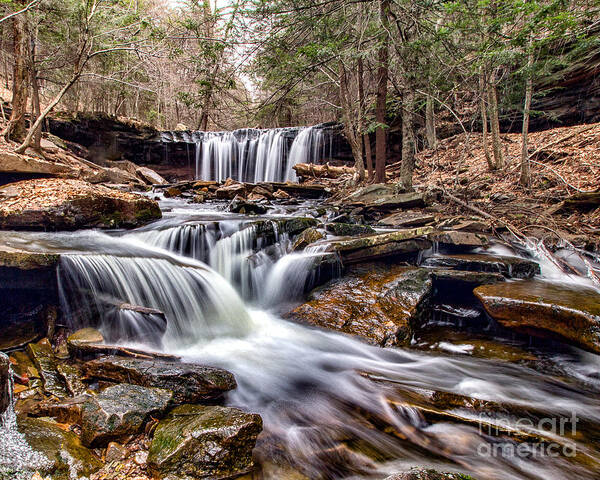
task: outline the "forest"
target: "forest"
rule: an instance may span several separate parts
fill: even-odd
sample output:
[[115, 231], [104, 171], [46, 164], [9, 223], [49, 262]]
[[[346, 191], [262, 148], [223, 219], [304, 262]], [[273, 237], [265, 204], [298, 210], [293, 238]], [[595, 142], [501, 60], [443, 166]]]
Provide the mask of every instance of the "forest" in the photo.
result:
[[600, 0], [0, 0], [0, 480], [528, 480], [597, 479], [600, 467]]

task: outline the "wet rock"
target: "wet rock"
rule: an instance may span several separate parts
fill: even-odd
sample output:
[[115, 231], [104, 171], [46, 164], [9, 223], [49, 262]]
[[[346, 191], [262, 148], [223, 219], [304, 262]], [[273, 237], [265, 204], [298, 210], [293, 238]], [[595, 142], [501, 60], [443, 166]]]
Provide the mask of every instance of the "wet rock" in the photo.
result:
[[272, 191], [262, 186], [259, 185], [255, 187], [252, 190], [251, 194], [257, 195], [262, 197], [266, 199], [270, 199], [274, 198]]
[[301, 233], [295, 241], [292, 247], [292, 251], [297, 251], [302, 250], [309, 245], [323, 239], [326, 235], [322, 232], [313, 227], [308, 228]]
[[68, 391], [71, 396], [77, 396], [83, 394], [87, 389], [86, 385], [81, 381], [82, 373], [78, 365], [62, 362], [57, 364], [57, 370], [65, 384]]
[[27, 315], [22, 316], [18, 315], [17, 318], [13, 318], [11, 322], [0, 327], [2, 334], [0, 337], [0, 351], [12, 351], [24, 347], [28, 344], [40, 340], [44, 335], [44, 326], [39, 314], [32, 318]]
[[8, 408], [10, 404], [10, 400], [12, 393], [10, 390], [10, 362], [8, 357], [4, 353], [0, 352], [0, 415]]
[[27, 346], [27, 351], [29, 356], [32, 360], [40, 375], [41, 376], [44, 390], [50, 394], [60, 398], [68, 397], [68, 393], [57, 370], [57, 360], [50, 344], [46, 338], [37, 343], [32, 343]]
[[155, 171], [149, 168], [145, 167], [137, 167], [135, 171], [138, 177], [139, 177], [148, 184], [153, 185], [160, 184], [164, 184], [168, 183], [164, 178]]
[[171, 401], [173, 396], [172, 392], [163, 389], [143, 387], [124, 383], [106, 388], [96, 395], [89, 397], [82, 406], [81, 419], [82, 434], [81, 438], [83, 445], [96, 447], [117, 439], [140, 432], [150, 416], [161, 416]]
[[175, 186], [167, 187], [164, 191], [164, 196], [167, 198], [177, 197], [181, 196], [183, 192], [182, 191], [181, 189]]
[[465, 474], [453, 473], [444, 473], [431, 469], [414, 468], [407, 472], [399, 473], [388, 477], [384, 480], [474, 480], [473, 478]]
[[18, 430], [23, 433], [28, 443], [34, 451], [41, 453], [48, 461], [46, 467], [39, 470], [44, 474], [53, 474], [52, 478], [65, 479], [87, 477], [101, 468], [102, 463], [92, 452], [82, 445], [77, 436], [72, 432], [63, 430], [58, 424], [44, 419], [25, 417], [18, 417]]
[[247, 193], [245, 184], [235, 183], [231, 183], [233, 184], [223, 186], [216, 190], [216, 197], [219, 199], [224, 199], [231, 200], [238, 196], [244, 197]]
[[201, 478], [224, 479], [233, 478], [248, 472], [253, 469], [252, 452], [258, 435], [262, 429], [262, 421], [259, 415], [246, 413], [234, 408], [215, 406], [184, 405], [175, 409], [163, 420], [158, 425], [155, 431], [148, 458], [149, 469], [157, 476], [166, 480], [192, 480]]
[[0, 228], [15, 229], [72, 230], [82, 228], [104, 228], [137, 227], [162, 216], [157, 203], [140, 195], [119, 191], [100, 185], [94, 185], [80, 180], [60, 179], [38, 179], [13, 183], [0, 188]]
[[572, 287], [539, 281], [524, 281], [482, 286], [475, 289], [474, 293], [479, 298], [488, 314], [502, 325], [536, 336], [542, 335], [558, 336], [566, 342], [596, 353], [600, 353], [600, 294], [594, 289], [579, 286]]
[[230, 212], [248, 214], [263, 214], [267, 212], [268, 208], [266, 206], [246, 200], [240, 196], [236, 196], [229, 205], [228, 209]]
[[105, 455], [105, 459], [107, 463], [123, 460], [125, 458], [130, 454], [127, 448], [115, 442], [110, 442], [107, 447]]
[[220, 397], [224, 392], [234, 389], [236, 385], [235, 379], [231, 373], [221, 369], [191, 364], [158, 360], [149, 360], [108, 356], [85, 363], [83, 368], [86, 377], [133, 384], [148, 387], [162, 388], [173, 392], [173, 399], [174, 403], [197, 402]]
[[283, 200], [290, 199], [291, 197], [288, 193], [280, 189], [278, 189], [273, 193], [273, 197], [276, 199]]
[[82, 406], [88, 400], [88, 395], [80, 395], [75, 397], [63, 399], [58, 401], [52, 400], [44, 400], [33, 403], [18, 403], [20, 413], [26, 413], [31, 416], [40, 417], [53, 417], [57, 422], [65, 424], [77, 424], [81, 423]]
[[86, 328], [76, 331], [67, 338], [67, 347], [69, 352], [72, 356], [79, 357], [86, 354], [90, 351], [90, 347], [96, 345], [104, 343], [104, 339], [102, 333], [96, 329], [92, 328]]
[[427, 225], [433, 223], [435, 220], [435, 215], [427, 213], [406, 211], [407, 212], [398, 212], [385, 217], [379, 221], [379, 225], [403, 228], [418, 227]]
[[345, 223], [328, 223], [325, 227], [327, 231], [331, 232], [337, 236], [350, 236], [361, 235], [374, 234], [375, 230], [371, 227], [366, 225], [361, 225]]
[[403, 255], [416, 252], [430, 247], [431, 243], [423, 237], [433, 231], [429, 226], [424, 228], [408, 229], [384, 233], [363, 236], [355, 238], [339, 240], [334, 240], [327, 242], [326, 252], [339, 252], [344, 263], [350, 264], [387, 256], [399, 255]]
[[38, 371], [28, 354], [23, 351], [17, 351], [10, 354], [13, 371], [24, 379], [28, 381], [28, 387], [31, 389], [42, 389], [42, 380]]
[[60, 258], [60, 255], [34, 252], [29, 252], [12, 248], [8, 246], [2, 246], [0, 249], [0, 267], [17, 268], [23, 270], [33, 270], [56, 266]]
[[342, 279], [336, 280], [312, 292], [309, 297], [309, 301], [293, 310], [288, 317], [299, 322], [360, 336], [370, 342], [379, 345], [393, 345], [405, 343], [410, 337], [414, 328], [418, 327], [429, 310], [429, 300], [432, 290], [431, 274], [427, 270], [401, 266], [383, 267], [376, 267], [369, 266], [346, 275]]
[[436, 256], [428, 258], [423, 262], [423, 266], [432, 267], [441, 267], [464, 271], [485, 272], [500, 273], [509, 278], [530, 278], [540, 273], [540, 267], [536, 262], [516, 257], [510, 257], [481, 254], [463, 254], [461, 255], [446, 255]]
[[266, 202], [268, 201], [267, 197], [252, 192], [247, 196], [246, 200], [249, 202]]
[[450, 248], [454, 250], [474, 250], [472, 249], [483, 247], [488, 245], [489, 241], [486, 236], [469, 232], [453, 231], [440, 231], [431, 233], [428, 237], [431, 241], [443, 247]]

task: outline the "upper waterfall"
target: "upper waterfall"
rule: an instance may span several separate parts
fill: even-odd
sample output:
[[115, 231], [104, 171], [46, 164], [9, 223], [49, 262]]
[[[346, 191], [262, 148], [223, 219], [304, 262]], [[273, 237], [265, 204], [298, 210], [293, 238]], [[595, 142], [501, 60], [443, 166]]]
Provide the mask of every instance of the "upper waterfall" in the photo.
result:
[[163, 132], [162, 139], [165, 143], [178, 142], [195, 144], [195, 179], [221, 181], [231, 178], [242, 182], [283, 181], [298, 181], [293, 166], [299, 163], [319, 163], [332, 157], [334, 153], [334, 131], [330, 125], [315, 125], [317, 126], [264, 129], [245, 129], [217, 132], [185, 131]]

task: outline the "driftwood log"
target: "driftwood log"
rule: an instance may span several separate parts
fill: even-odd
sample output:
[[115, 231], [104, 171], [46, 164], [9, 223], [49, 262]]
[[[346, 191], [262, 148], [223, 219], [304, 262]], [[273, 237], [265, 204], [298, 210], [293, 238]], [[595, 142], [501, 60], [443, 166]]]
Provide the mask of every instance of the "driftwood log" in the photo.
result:
[[300, 177], [329, 178], [338, 178], [346, 174], [352, 175], [356, 172], [354, 167], [340, 166], [342, 167], [332, 166], [328, 164], [320, 165], [303, 163], [299, 163], [292, 167]]

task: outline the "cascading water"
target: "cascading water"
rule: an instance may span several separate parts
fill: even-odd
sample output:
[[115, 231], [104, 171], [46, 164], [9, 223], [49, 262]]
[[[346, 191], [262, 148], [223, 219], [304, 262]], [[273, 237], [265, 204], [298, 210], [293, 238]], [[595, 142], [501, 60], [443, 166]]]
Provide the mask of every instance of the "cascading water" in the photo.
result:
[[333, 155], [333, 133], [320, 125], [319, 126], [267, 129], [244, 129], [231, 132], [173, 132], [162, 137], [164, 142], [177, 141], [196, 144], [196, 179], [221, 181], [231, 178], [242, 182], [285, 181], [296, 181], [297, 177], [292, 167], [298, 163], [317, 163]]
[[[48, 469], [53, 463], [43, 454], [35, 451], [31, 448], [23, 434], [19, 432], [17, 425], [17, 417], [14, 408], [14, 400], [13, 396], [14, 380], [12, 370], [9, 369], [8, 386], [8, 406], [6, 410], [0, 414], [0, 479], [23, 480], [29, 480], [36, 471]], [[5, 355], [0, 352], [0, 356]]]
[[[306, 275], [306, 259], [325, 252], [289, 253], [289, 240], [280, 235], [268, 245], [258, 243], [257, 232], [242, 222], [228, 221], [216, 226], [212, 223], [182, 225], [158, 231], [151, 228], [118, 236], [85, 232], [68, 235], [29, 234], [27, 245], [64, 252], [60, 271], [64, 306], [75, 318], [97, 323], [108, 309], [124, 302], [165, 311], [169, 323], [162, 348], [192, 361], [226, 368], [235, 374], [239, 387], [228, 395], [227, 404], [262, 414], [266, 430], [255, 451], [260, 461], [295, 465], [309, 478], [381, 478], [414, 465], [429, 465], [445, 470], [459, 469], [479, 479], [526, 480], [597, 479], [600, 455], [593, 447], [595, 427], [600, 421], [600, 399], [560, 377], [548, 375], [522, 365], [483, 360], [466, 355], [449, 355], [373, 347], [346, 336], [304, 327], [281, 319], [262, 305], [275, 306], [298, 294], [293, 275]], [[505, 430], [524, 430], [517, 412], [534, 412], [537, 416], [558, 419], [574, 416], [591, 430], [561, 437], [532, 426], [530, 434], [576, 447], [577, 457], [487, 455], [493, 445], [513, 444], [514, 440], [502, 435], [491, 435], [477, 427], [478, 417], [470, 424], [452, 421], [452, 413], [464, 417], [474, 409], [463, 410], [459, 405], [434, 422], [427, 421], [417, 406], [436, 392], [498, 407], [482, 419]], [[594, 392], [600, 391], [598, 356], [582, 355], [576, 372]], [[238, 295], [246, 288], [237, 281], [243, 261], [260, 290], [253, 298], [256, 307], [246, 307]], [[347, 446], [371, 453], [369, 458], [356, 453], [349, 456]], [[281, 473], [263, 471], [264, 478], [273, 479], [286, 478]], [[233, 283], [199, 261], [209, 262]], [[83, 313], [95, 310], [98, 320]], [[19, 245], [14, 239], [6, 243]]]

